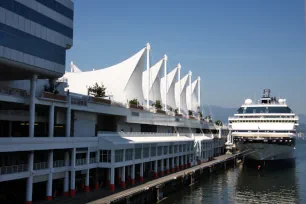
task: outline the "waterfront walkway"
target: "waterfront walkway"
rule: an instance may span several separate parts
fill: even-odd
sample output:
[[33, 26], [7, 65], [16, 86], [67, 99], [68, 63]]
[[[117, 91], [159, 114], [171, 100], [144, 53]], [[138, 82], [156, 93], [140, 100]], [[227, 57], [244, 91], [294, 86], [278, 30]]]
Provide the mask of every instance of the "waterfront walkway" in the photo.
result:
[[154, 187], [167, 182], [174, 179], [187, 175], [200, 169], [208, 168], [217, 164], [234, 159], [236, 157], [246, 153], [247, 152], [242, 152], [231, 155], [223, 155], [216, 157], [211, 161], [206, 162], [196, 166], [167, 175], [144, 183], [138, 183], [134, 186], [125, 190], [117, 188], [115, 193], [111, 193], [107, 188], [103, 189], [99, 189], [91, 192], [85, 193], [80, 193], [73, 197], [58, 197], [51, 201], [46, 201], [35, 202], [33, 203], [45, 204], [43, 203], [50, 204], [68, 204], [66, 203], [81, 204], [87, 203], [90, 204], [108, 204], [114, 201], [122, 199], [126, 197], [134, 195], [147, 190], [150, 188]]

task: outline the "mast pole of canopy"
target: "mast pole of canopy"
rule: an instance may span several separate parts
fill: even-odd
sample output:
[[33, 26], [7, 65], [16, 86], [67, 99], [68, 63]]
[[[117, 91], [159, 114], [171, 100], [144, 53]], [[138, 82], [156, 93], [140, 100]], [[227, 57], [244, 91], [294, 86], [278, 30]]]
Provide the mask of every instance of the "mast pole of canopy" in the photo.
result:
[[165, 89], [164, 87], [165, 92], [164, 111], [167, 111], [167, 82], [168, 84], [167, 79], [167, 62], [168, 58], [167, 55], [164, 55], [164, 68], [165, 84]]
[[178, 109], [179, 114], [181, 114], [181, 90], [182, 92], [181, 87], [181, 76], [180, 75], [181, 65], [180, 62], [177, 66], [178, 70], [178, 74], [179, 86], [179, 94], [178, 98], [179, 96], [178, 105], [179, 106]]
[[148, 43], [146, 44], [147, 54], [147, 64], [148, 80], [147, 95], [147, 107], [149, 110], [149, 101], [150, 85], [150, 44]]

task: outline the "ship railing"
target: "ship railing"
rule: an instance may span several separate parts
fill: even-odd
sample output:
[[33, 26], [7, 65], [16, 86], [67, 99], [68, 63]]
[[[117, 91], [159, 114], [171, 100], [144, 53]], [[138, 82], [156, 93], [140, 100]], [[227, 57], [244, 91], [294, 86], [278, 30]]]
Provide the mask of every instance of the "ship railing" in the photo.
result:
[[29, 96], [28, 95], [26, 91], [26, 90], [14, 88], [10, 87], [2, 86], [0, 88], [0, 93], [3, 94], [14, 96], [25, 97]]
[[[103, 131], [99, 131], [98, 134], [100, 136], [114, 136], [131, 137], [146, 137], [150, 136], [153, 137], [174, 136], [178, 136], [178, 133], [163, 133], [145, 132], [113, 132]], [[189, 134], [185, 134], [183, 135], [187, 135]]]
[[76, 159], [76, 164], [77, 166], [81, 165], [85, 165], [87, 162], [86, 163], [86, 158], [82, 158], [84, 159]]
[[28, 171], [28, 164], [22, 164], [18, 165], [6, 166], [0, 167], [0, 175], [10, 174], [24, 172]]
[[53, 166], [54, 168], [59, 167], [64, 167], [65, 165], [65, 160], [57, 160], [53, 162]]
[[40, 162], [38, 163], [34, 163], [33, 169], [35, 170], [46, 169], [48, 168], [48, 162]]

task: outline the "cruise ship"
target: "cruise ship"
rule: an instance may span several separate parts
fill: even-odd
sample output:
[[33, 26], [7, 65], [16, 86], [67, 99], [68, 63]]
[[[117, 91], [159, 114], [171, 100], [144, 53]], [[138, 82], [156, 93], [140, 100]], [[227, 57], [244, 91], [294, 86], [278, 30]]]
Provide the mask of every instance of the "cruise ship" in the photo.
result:
[[200, 109], [200, 78], [196, 77], [193, 81], [191, 71], [187, 71], [185, 76], [181, 77], [181, 64], [168, 71], [167, 66], [168, 57], [165, 55], [152, 66], [150, 60], [150, 44], [145, 45], [129, 58], [111, 67], [83, 71], [74, 63], [70, 63], [70, 72], [65, 72], [66, 51], [72, 47], [73, 29], [74, 2], [69, 0], [53, 0], [51, 4], [40, 0], [19, 1], [15, 0], [2, 0], [0, 6], [0, 29], [0, 173], [0, 203], [28, 203], [50, 200], [62, 196], [72, 196], [102, 188], [113, 193], [117, 189], [122, 189], [211, 160], [213, 157], [223, 154], [227, 127], [217, 127], [210, 121], [206, 121]]
[[296, 129], [299, 119], [286, 104], [286, 99], [277, 99], [270, 96], [270, 89], [264, 89], [263, 95], [257, 103], [253, 103], [251, 99], [247, 99], [243, 105], [238, 110], [234, 117], [229, 117], [229, 124], [232, 140], [238, 149], [242, 150], [247, 149], [252, 150], [252, 153], [248, 154], [247, 158], [254, 160], [271, 161], [291, 160], [295, 158], [295, 151]]

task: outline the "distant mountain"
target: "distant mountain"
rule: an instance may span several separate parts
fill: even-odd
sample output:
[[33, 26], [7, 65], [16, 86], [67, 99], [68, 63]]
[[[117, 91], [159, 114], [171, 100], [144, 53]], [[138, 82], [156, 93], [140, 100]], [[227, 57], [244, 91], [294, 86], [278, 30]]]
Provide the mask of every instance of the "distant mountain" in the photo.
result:
[[[214, 121], [219, 120], [220, 120], [225, 124], [229, 123], [228, 122], [228, 117], [233, 116], [236, 112], [238, 108], [226, 108], [218, 106], [207, 106], [202, 107], [204, 110], [204, 116], [211, 115]], [[306, 115], [303, 114], [299, 114], [299, 125], [297, 129], [298, 132], [304, 132], [306, 135]]]

